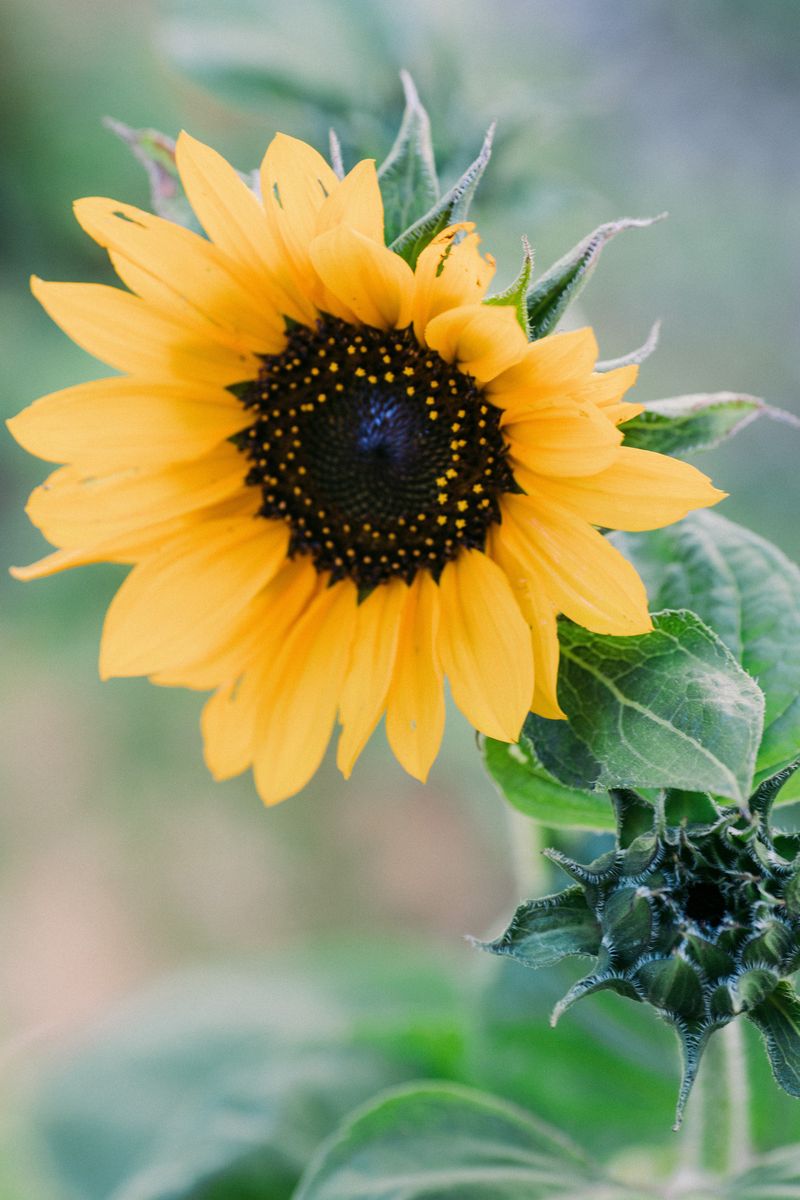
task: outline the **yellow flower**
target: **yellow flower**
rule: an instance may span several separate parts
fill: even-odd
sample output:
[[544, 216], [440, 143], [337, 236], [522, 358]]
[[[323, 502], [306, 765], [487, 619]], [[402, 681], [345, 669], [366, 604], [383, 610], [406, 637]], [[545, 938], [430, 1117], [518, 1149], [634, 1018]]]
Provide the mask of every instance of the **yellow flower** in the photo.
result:
[[482, 304], [494, 269], [470, 223], [446, 229], [410, 265], [384, 245], [382, 205], [374, 163], [362, 160], [342, 181], [310, 146], [280, 134], [270, 145], [261, 168], [262, 203], [218, 154], [184, 134], [176, 148], [181, 180], [209, 240], [129, 206], [96, 197], [76, 203], [77, 220], [107, 252], [127, 291], [95, 284], [33, 282], [34, 292], [53, 319], [83, 348], [123, 374], [47, 395], [9, 423], [20, 444], [44, 459], [64, 463], [30, 496], [29, 517], [58, 550], [15, 575], [26, 580], [96, 560], [135, 564], [109, 607], [102, 640], [102, 677], [145, 674], [159, 684], [215, 690], [202, 715], [207, 763], [218, 779], [253, 767], [259, 794], [270, 804], [297, 792], [316, 771], [339, 715], [338, 764], [346, 776], [384, 713], [392, 751], [412, 775], [425, 779], [443, 737], [445, 678], [460, 709], [477, 729], [497, 739], [516, 740], [529, 709], [557, 719], [557, 612], [596, 632], [624, 635], [651, 629], [640, 577], [594, 526], [639, 530], [665, 525], [723, 496], [695, 468], [674, 459], [622, 446], [618, 425], [641, 411], [621, 398], [637, 377], [635, 366], [595, 375], [596, 342], [589, 328], [528, 343], [511, 307]]

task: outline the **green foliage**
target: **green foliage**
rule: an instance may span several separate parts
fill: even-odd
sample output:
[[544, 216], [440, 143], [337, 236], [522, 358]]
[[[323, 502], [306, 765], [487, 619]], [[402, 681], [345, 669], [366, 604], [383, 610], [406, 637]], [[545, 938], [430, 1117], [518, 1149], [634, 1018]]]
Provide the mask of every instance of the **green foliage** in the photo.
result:
[[506, 799], [521, 812], [544, 824], [553, 827], [571, 827], [590, 830], [610, 830], [614, 828], [613, 812], [605, 794], [599, 794], [568, 787], [554, 779], [537, 760], [529, 741], [524, 740], [517, 744], [510, 744], [485, 738], [483, 742], [484, 763], [490, 775]]
[[559, 700], [569, 721], [556, 721], [530, 715], [523, 730], [545, 768], [570, 788], [673, 787], [712, 792], [741, 802], [748, 796], [763, 722], [763, 696], [721, 641], [694, 613], [665, 611], [654, 617], [654, 633], [624, 638], [594, 635], [569, 622], [560, 622], [561, 664], [559, 674]]
[[198, 972], [168, 983], [126, 1008], [97, 1031], [89, 1043], [50, 1074], [39, 1100], [38, 1121], [48, 1153], [67, 1189], [82, 1200], [104, 1200], [111, 1194], [127, 1200], [227, 1200], [228, 1196], [286, 1200], [315, 1148], [347, 1112], [384, 1088], [425, 1073], [447, 1077], [461, 1051], [461, 1029], [455, 992], [446, 972], [399, 950], [389, 960], [342, 950], [327, 963], [321, 954], [307, 972], [276, 963], [272, 972]]
[[502, 292], [489, 297], [485, 302], [489, 305], [514, 306], [518, 321], [526, 337], [530, 338], [530, 327], [527, 308], [527, 295], [531, 276], [533, 269], [533, 253], [527, 238], [523, 236], [523, 262], [519, 273], [515, 280]]
[[149, 182], [152, 208], [157, 215], [198, 232], [200, 228], [183, 188], [178, 172], [175, 159], [175, 140], [153, 129], [135, 129], [115, 119], [106, 118], [105, 125], [124, 142], [144, 168]]
[[796, 894], [800, 863], [797, 838], [783, 838], [778, 851], [770, 827], [771, 802], [761, 788], [744, 814], [738, 806], [719, 810], [711, 824], [667, 825], [663, 805], [657, 805], [648, 830], [631, 837], [632, 818], [648, 812], [647, 803], [633, 792], [615, 793], [620, 826], [616, 846], [586, 867], [556, 851], [549, 854], [576, 883], [557, 895], [520, 905], [504, 933], [482, 948], [535, 969], [571, 955], [595, 957], [594, 966], [554, 1007], [553, 1021], [581, 998], [607, 989], [651, 1006], [676, 1029], [682, 1048], [683, 1076], [677, 1107], [678, 1125], [710, 1034], [744, 1013], [762, 1032], [777, 1082], [790, 1094], [800, 1096], [800, 1004], [789, 981], [800, 962], [800, 924], [789, 898]]
[[594, 270], [604, 246], [621, 231], [633, 228], [645, 228], [661, 218], [657, 217], [650, 219], [634, 219], [626, 218], [600, 226], [554, 264], [528, 292], [526, 303], [531, 339], [537, 339], [553, 332], [568, 306], [582, 290]]
[[626, 446], [667, 454], [681, 454], [714, 447], [744, 428], [757, 418], [764, 409], [763, 402], [754, 397], [727, 392], [689, 395], [645, 403], [645, 411], [622, 426]]
[[[800, 743], [800, 571], [778, 548], [756, 534], [712, 512], [696, 512], [675, 526], [645, 534], [614, 534], [611, 539], [633, 563], [644, 580], [652, 606], [688, 607], [715, 631], [747, 672], [756, 679], [765, 697], [765, 726], [756, 764], [756, 783], [793, 761]], [[780, 794], [783, 804], [800, 796], [797, 776]]]
[[465, 219], [472, 199], [489, 162], [495, 126], [491, 126], [477, 157], [447, 193], [432, 206], [430, 210], [414, 222], [390, 243], [390, 248], [402, 257], [414, 268], [419, 255], [437, 234], [449, 226]]
[[428, 115], [419, 98], [413, 81], [406, 70], [401, 75], [406, 101], [405, 111], [397, 137], [391, 151], [377, 171], [384, 205], [385, 241], [392, 242], [435, 204], [440, 194]]
[[461, 1088], [425, 1085], [384, 1095], [346, 1124], [325, 1148], [304, 1179], [295, 1200], [351, 1200], [355, 1195], [367, 1200], [555, 1200], [558, 1196], [575, 1200], [621, 1200], [632, 1192], [615, 1184], [562, 1135], [495, 1097]]

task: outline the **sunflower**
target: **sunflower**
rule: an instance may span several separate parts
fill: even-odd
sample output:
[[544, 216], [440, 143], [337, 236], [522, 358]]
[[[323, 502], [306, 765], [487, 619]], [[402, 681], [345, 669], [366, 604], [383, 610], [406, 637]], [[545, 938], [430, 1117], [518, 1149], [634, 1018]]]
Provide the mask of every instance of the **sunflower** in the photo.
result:
[[483, 303], [495, 269], [470, 222], [447, 227], [424, 248], [413, 267], [384, 244], [383, 208], [375, 165], [366, 159], [341, 179], [312, 147], [280, 134], [262, 161], [260, 200], [218, 153], [183, 133], [176, 148], [182, 184], [207, 238], [130, 206], [98, 197], [76, 203], [77, 221], [107, 253], [126, 290], [95, 284], [32, 281], [33, 291], [48, 313], [75, 342], [121, 374], [46, 395], [9, 423], [24, 448], [61, 466], [31, 495], [27, 514], [57, 551], [14, 575], [27, 580], [97, 560], [134, 564], [106, 614], [100, 660], [102, 677], [146, 675], [159, 684], [214, 691], [201, 716], [207, 763], [215, 778], [229, 778], [251, 766], [263, 801], [274, 804], [300, 789], [316, 771], [339, 716], [338, 765], [346, 777], [384, 713], [389, 744], [404, 768], [424, 781], [440, 746], [445, 718], [445, 679], [460, 710], [479, 731], [514, 742], [529, 710], [559, 719], [557, 613], [605, 635], [642, 634], [651, 627], [644, 587], [634, 569], [595, 527], [641, 530], [663, 526], [722, 497], [699, 471], [679, 460], [624, 446], [618, 426], [642, 410], [622, 398], [637, 376], [634, 365], [594, 374], [598, 346], [589, 328], [528, 342], [513, 305]]

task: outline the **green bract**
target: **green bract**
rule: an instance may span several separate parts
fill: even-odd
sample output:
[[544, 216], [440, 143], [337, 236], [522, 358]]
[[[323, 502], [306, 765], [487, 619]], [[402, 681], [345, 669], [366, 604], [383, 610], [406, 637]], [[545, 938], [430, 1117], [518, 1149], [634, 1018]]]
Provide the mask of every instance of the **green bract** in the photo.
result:
[[780, 787], [800, 764], [800, 759], [758, 787], [747, 808], [714, 806], [712, 821], [701, 823], [674, 820], [681, 796], [667, 792], [653, 807], [632, 790], [612, 791], [618, 821], [616, 847], [585, 867], [557, 851], [545, 852], [576, 882], [560, 893], [520, 905], [505, 933], [482, 947], [532, 967], [544, 967], [572, 954], [596, 958], [592, 970], [572, 987], [553, 1010], [554, 1023], [576, 1000], [607, 988], [635, 1001], [648, 1003], [676, 1029], [683, 1053], [683, 1076], [677, 1107], [678, 1126], [709, 1035], [743, 1013], [763, 1034], [777, 1082], [789, 1093], [800, 1097], [800, 1001], [788, 979], [800, 966], [800, 835], [773, 835], [770, 826], [771, 806]]

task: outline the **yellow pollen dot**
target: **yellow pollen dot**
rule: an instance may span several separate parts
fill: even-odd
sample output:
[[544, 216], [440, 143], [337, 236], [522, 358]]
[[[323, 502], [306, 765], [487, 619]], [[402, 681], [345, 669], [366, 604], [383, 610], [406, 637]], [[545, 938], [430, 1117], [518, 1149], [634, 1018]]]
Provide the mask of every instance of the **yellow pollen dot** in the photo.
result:
[[302, 465], [298, 467], [298, 474], [302, 475], [306, 475], [307, 471], [306, 467]]
[[410, 377], [414, 375], [414, 370], [411, 366], [406, 366], [403, 370], [403, 374]]
[[365, 522], [362, 526], [362, 530], [365, 532], [370, 532], [372, 528], [371, 523], [367, 522]]
[[444, 515], [439, 515], [437, 518], [437, 522], [441, 527], [447, 523], [447, 517]]
[[378, 382], [378, 378], [376, 375], [372, 374], [367, 377], [369, 383], [374, 385]]
[[382, 360], [384, 364], [390, 364], [392, 360], [390, 355], [387, 353], [382, 353]]
[[426, 399], [426, 405], [431, 406], [435, 405], [435, 398], [432, 396], [427, 396]]
[[446, 476], [450, 479], [457, 478], [457, 471], [452, 468], [448, 468], [446, 472]]
[[441, 476], [436, 478], [435, 482], [438, 488], [443, 488], [446, 486], [446, 478], [443, 476]]
[[418, 513], [417, 515], [417, 519], [418, 521], [422, 521], [426, 520], [427, 516], [427, 514], [423, 512], [424, 513]]
[[315, 366], [313, 368], [312, 366], [311, 371], [310, 370], [311, 375], [315, 376], [319, 375], [320, 371], [318, 370], [320, 369]]
[[446, 504], [448, 500], [448, 495], [445, 491], [438, 494], [437, 500], [439, 504]]
[[335, 362], [330, 362], [328, 368], [330, 372], [335, 373], [339, 371], [339, 365]]
[[336, 392], [340, 392], [344, 390], [344, 384], [340, 383], [336, 383], [335, 388]]
[[323, 392], [319, 392], [316, 397], [318, 402], [323, 403], [327, 400], [327, 394]]
[[384, 375], [384, 380], [389, 383], [393, 382], [395, 378], [394, 372], [388, 371]]
[[466, 511], [468, 507], [468, 502], [463, 499], [457, 502], [457, 507], [460, 512]]
[[361, 377], [365, 376], [366, 372], [364, 368], [358, 366], [355, 371], [356, 376]]
[[463, 419], [466, 417], [466, 410], [464, 409], [460, 409], [457, 413], [458, 418]]
[[472, 491], [477, 494], [483, 493], [484, 489], [482, 483], [477, 483], [473, 485]]
[[406, 393], [409, 397], [414, 395], [416, 390], [414, 386], [408, 386], [406, 389]]
[[439, 415], [437, 411], [433, 410], [428, 414], [430, 420], [434, 421], [438, 420]]
[[325, 357], [327, 356], [327, 352], [324, 347], [318, 350], [318, 356], [321, 357]]
[[456, 433], [462, 428], [460, 422], [456, 421], [451, 424], [450, 429], [451, 427], [451, 432]]
[[349, 345], [347, 348], [347, 353], [348, 355], [352, 355], [356, 353], [355, 347], [353, 345]]
[[466, 521], [462, 518], [458, 518], [455, 522], [456, 528], [463, 529], [466, 525]]
[[429, 385], [432, 389], [436, 389], [440, 386], [439, 385], [438, 381], [434, 380], [431, 380]]

